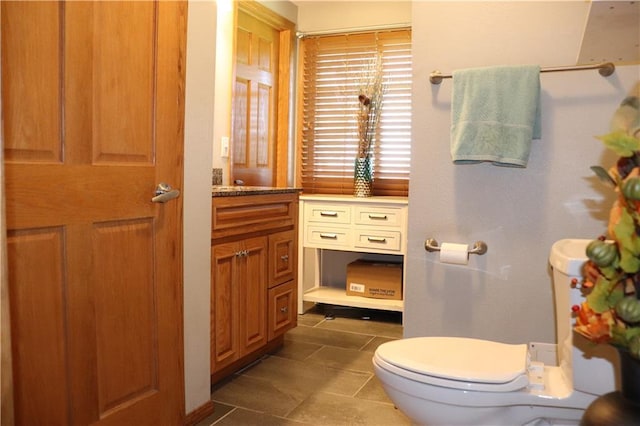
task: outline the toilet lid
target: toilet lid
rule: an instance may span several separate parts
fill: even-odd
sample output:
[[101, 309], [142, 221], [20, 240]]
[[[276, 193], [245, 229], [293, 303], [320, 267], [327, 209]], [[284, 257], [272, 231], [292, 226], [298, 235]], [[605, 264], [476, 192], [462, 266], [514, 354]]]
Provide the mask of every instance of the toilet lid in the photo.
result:
[[[476, 339], [451, 337], [420, 337], [416, 338], [402, 339], [385, 343], [379, 346], [375, 357], [397, 368], [412, 373], [411, 376], [429, 376], [440, 379], [437, 384], [450, 387], [485, 390], [508, 391], [522, 388], [528, 384], [527, 371], [527, 344], [514, 345]], [[464, 382], [449, 385], [450, 381]], [[473, 385], [482, 384], [481, 388]]]

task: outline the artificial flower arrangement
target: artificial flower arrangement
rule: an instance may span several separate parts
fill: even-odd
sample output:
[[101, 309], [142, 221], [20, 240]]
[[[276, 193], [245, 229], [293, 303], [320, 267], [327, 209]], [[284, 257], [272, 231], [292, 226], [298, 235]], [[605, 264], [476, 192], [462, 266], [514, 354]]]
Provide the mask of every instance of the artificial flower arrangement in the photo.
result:
[[640, 82], [632, 94], [623, 101], [612, 119], [612, 130], [609, 134], [599, 137], [606, 147], [620, 156], [615, 166], [611, 167], [608, 171], [598, 166], [593, 166], [592, 170], [604, 181], [609, 183], [617, 193], [617, 198], [610, 211], [607, 234], [589, 243], [586, 250], [588, 259], [585, 269], [584, 280], [581, 288], [586, 297], [582, 304], [573, 308], [576, 315], [575, 330], [595, 343], [607, 343], [629, 352], [632, 357], [640, 360]]

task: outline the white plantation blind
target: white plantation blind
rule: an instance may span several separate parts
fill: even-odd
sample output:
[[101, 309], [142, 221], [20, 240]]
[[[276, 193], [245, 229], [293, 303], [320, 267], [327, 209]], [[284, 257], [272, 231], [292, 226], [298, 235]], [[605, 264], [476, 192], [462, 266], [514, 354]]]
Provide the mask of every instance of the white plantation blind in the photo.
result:
[[378, 55], [382, 58], [382, 69], [385, 86], [379, 128], [376, 134], [372, 158], [374, 179], [373, 195], [408, 195], [411, 131], [411, 30], [404, 29], [366, 33], [307, 37], [302, 40], [302, 99], [299, 117], [299, 158], [298, 179], [305, 193], [352, 194], [354, 166], [358, 146], [357, 123], [358, 97], [364, 74]]

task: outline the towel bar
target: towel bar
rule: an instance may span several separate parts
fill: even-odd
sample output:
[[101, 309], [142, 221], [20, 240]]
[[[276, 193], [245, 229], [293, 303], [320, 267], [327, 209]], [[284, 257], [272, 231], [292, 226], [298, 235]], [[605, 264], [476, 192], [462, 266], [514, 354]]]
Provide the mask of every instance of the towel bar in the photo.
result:
[[[597, 64], [576, 66], [545, 68], [540, 70], [541, 73], [550, 72], [572, 71], [577, 70], [587, 70], [598, 69], [599, 74], [604, 77], [612, 75], [615, 71], [615, 65], [610, 62]], [[429, 79], [432, 84], [440, 84], [443, 79], [452, 78], [452, 74], [443, 74], [436, 70], [430, 74]]]

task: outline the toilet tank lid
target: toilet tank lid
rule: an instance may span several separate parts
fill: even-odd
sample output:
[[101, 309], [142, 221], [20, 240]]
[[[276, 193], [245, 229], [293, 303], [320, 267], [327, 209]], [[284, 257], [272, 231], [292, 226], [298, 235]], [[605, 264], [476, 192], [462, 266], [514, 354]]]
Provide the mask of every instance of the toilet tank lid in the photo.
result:
[[455, 337], [419, 337], [398, 340], [381, 344], [377, 350], [377, 355], [385, 361], [398, 367], [418, 373], [448, 379], [480, 383], [507, 383], [526, 373], [528, 348], [526, 344], [508, 344], [478, 339]]
[[593, 240], [585, 239], [563, 239], [556, 242], [552, 245], [550, 256], [550, 263], [553, 268], [570, 276], [578, 276], [582, 275], [582, 269], [584, 264], [588, 259], [586, 255], [586, 247]]

